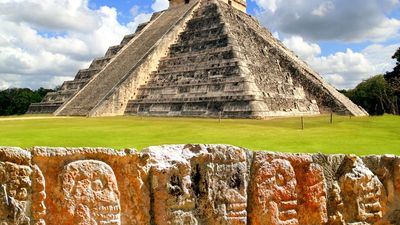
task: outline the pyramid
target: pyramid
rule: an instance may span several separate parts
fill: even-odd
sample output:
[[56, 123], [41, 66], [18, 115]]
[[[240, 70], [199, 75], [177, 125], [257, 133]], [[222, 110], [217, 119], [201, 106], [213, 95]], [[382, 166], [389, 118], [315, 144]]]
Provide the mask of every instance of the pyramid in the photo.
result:
[[41, 103], [32, 104], [29, 113], [52, 113], [56, 115], [79, 116], [105, 116], [128, 115], [211, 117], [242, 118], [265, 118], [275, 116], [287, 116], [316, 115], [330, 112], [358, 116], [368, 115], [365, 110], [356, 105], [330, 85], [317, 73], [290, 51], [253, 17], [245, 13], [246, 7], [246, 0], [170, 0], [170, 9], [154, 14], [149, 22], [141, 25], [133, 35], [126, 36], [120, 45], [111, 47], [103, 58], [94, 60], [89, 69], [79, 71], [74, 81], [66, 81], [58, 92], [48, 94]]

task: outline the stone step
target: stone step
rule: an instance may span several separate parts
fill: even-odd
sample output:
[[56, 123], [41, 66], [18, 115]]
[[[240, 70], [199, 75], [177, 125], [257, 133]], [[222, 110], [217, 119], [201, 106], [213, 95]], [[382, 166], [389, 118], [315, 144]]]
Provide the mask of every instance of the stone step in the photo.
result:
[[169, 55], [160, 59], [160, 63], [164, 63], [166, 61], [170, 61], [174, 63], [172, 64], [182, 64], [190, 62], [192, 63], [197, 62], [202, 62], [212, 60], [221, 59], [219, 60], [226, 59], [230, 59], [234, 58], [234, 47], [232, 46], [227, 46], [225, 47], [207, 49], [203, 51], [195, 52], [188, 52], [175, 55]]
[[[168, 84], [167, 87], [172, 88], [176, 88], [174, 87], [180, 88], [187, 87], [206, 86], [210, 86], [210, 88], [213, 88], [213, 86], [223, 86], [229, 84], [234, 84], [238, 83], [245, 82], [244, 78], [242, 77], [229, 77], [231, 78], [223, 79], [209, 79], [205, 81], [200, 80], [197, 82], [189, 82], [191, 83], [183, 82], [176, 82]], [[161, 89], [165, 88], [164, 85], [160, 84], [156, 82], [148, 82], [147, 84], [140, 87], [139, 90], [146, 90]], [[231, 79], [234, 78], [236, 79]]]
[[167, 74], [182, 73], [194, 71], [198, 71], [200, 75], [203, 71], [210, 73], [209, 71], [225, 68], [238, 67], [236, 66], [242, 65], [241, 64], [240, 60], [236, 59], [228, 59], [226, 60], [211, 60], [206, 62], [190, 63], [181, 64], [175, 65], [169, 65], [165, 62], [161, 63], [159, 68], [158, 71], [153, 75], [158, 75], [163, 76]]
[[188, 52], [196, 52], [203, 51], [207, 49], [224, 47], [228, 46], [229, 42], [228, 37], [227, 35], [220, 35], [220, 36], [213, 39], [201, 40], [192, 43], [186, 42], [180, 42], [171, 46], [170, 50], [172, 55], [180, 54]]
[[[123, 40], [121, 41], [120, 45], [124, 46], [138, 34], [136, 33], [132, 33], [134, 34], [131, 34], [124, 36]], [[136, 32], [138, 32], [137, 30]]]
[[48, 103], [42, 102], [40, 103], [32, 103], [29, 107], [26, 113], [27, 114], [51, 114], [55, 112], [62, 104], [62, 102], [56, 103]]
[[89, 68], [90, 69], [83, 69], [79, 70], [77, 74], [75, 79], [83, 80], [86, 79], [90, 79], [101, 70], [97, 68], [93, 69]]
[[65, 81], [61, 87], [60, 89], [63, 90], [78, 90], [82, 88], [89, 80], [90, 79], [76, 79], [72, 81]]
[[101, 69], [105, 67], [110, 61], [113, 58], [109, 57], [100, 57], [102, 58], [98, 58], [92, 61], [91, 66], [90, 64], [89, 69]]
[[177, 98], [172, 98], [158, 99], [160, 98], [152, 99], [139, 99], [131, 100], [128, 102], [137, 104], [144, 103], [175, 103], [202, 102], [209, 102], [240, 101], [248, 101], [257, 100], [255, 95], [227, 95], [223, 96], [219, 95], [217, 96], [211, 96], [197, 97]]
[[78, 91], [78, 89], [72, 90], [74, 89], [70, 89], [66, 90], [61, 90], [56, 92], [48, 93], [45, 97], [43, 101], [43, 102], [48, 103], [52, 103], [57, 102], [57, 103], [61, 102], [65, 102], [67, 100]]
[[144, 22], [146, 23], [139, 24], [136, 30], [137, 33], [143, 30], [149, 23], [150, 22]]
[[106, 53], [105, 56], [106, 57], [112, 57], [116, 55], [123, 47], [123, 45], [115, 45], [117, 46], [113, 46], [109, 47], [109, 48]]

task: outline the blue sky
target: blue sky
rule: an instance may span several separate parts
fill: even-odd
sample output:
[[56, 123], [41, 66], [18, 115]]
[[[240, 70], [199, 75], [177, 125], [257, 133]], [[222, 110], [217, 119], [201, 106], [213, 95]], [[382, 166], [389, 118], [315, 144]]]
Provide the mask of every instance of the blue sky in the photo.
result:
[[[134, 32], [137, 25], [148, 20], [153, 12], [165, 9], [168, 5], [168, 0], [56, 0], [43, 0], [39, 1], [25, 0], [0, 0], [0, 89], [11, 87], [24, 87], [37, 88], [41, 86], [52, 88], [66, 80], [72, 80], [78, 69], [87, 67], [93, 58], [102, 56], [109, 46], [118, 44], [124, 35]], [[254, 16], [288, 47], [296, 53], [328, 81], [338, 88], [351, 88], [360, 82], [376, 74], [382, 73], [393, 68], [394, 62], [391, 58], [396, 49], [400, 47], [400, 0], [248, 0], [248, 13]]]

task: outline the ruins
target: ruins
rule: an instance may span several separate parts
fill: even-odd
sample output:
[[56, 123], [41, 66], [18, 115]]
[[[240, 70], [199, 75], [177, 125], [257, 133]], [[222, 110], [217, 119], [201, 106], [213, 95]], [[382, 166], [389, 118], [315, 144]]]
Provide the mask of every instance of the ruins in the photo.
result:
[[57, 92], [47, 94], [41, 103], [32, 104], [27, 113], [52, 113], [56, 115], [79, 116], [104, 116], [129, 115], [211, 117], [240, 118], [265, 118], [273, 116], [288, 116], [313, 115], [331, 112], [359, 116], [368, 115], [366, 111], [356, 105], [330, 85], [318, 74], [289, 50], [254, 18], [246, 13], [246, 0], [171, 0], [169, 9], [154, 13], [150, 21], [139, 26], [134, 34], [126, 35], [119, 45], [110, 47], [103, 57], [93, 60], [89, 68], [78, 71], [73, 81], [66, 81]]
[[61, 148], [35, 147], [27, 150], [0, 146], [0, 225], [98, 225], [102, 224], [119, 225], [311, 225], [400, 225], [400, 157], [392, 155], [359, 157], [351, 155], [296, 154], [253, 151], [229, 145], [189, 145], [153, 146], [140, 151], [129, 149], [120, 151], [104, 148]]

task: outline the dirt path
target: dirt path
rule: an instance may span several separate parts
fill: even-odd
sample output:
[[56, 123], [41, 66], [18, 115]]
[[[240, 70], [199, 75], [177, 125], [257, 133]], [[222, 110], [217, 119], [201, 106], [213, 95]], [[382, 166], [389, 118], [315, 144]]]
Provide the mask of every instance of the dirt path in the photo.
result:
[[9, 117], [11, 118], [6, 117], [2, 118], [0, 116], [0, 121], [9, 121], [26, 120], [31, 120], [48, 119], [59, 119], [72, 118], [70, 117], [63, 117], [47, 116], [40, 116], [36, 117]]

